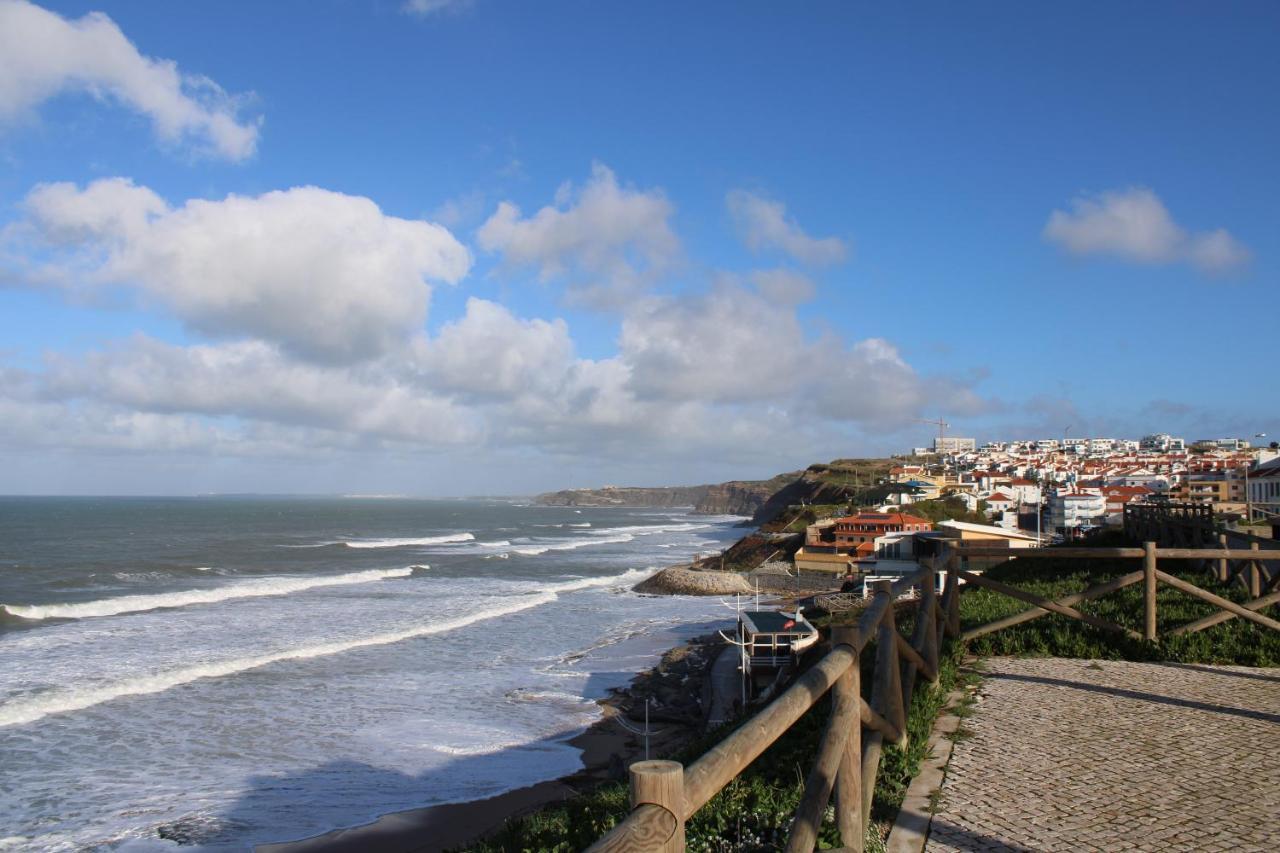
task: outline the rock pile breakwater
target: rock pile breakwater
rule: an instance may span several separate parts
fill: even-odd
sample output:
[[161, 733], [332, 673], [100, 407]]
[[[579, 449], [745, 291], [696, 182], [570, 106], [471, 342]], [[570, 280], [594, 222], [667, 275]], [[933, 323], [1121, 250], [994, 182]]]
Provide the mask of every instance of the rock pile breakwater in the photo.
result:
[[715, 571], [702, 571], [680, 566], [673, 566], [661, 570], [635, 586], [633, 591], [650, 594], [683, 595], [731, 595], [737, 593], [752, 593], [752, 588], [742, 576], [736, 573]]

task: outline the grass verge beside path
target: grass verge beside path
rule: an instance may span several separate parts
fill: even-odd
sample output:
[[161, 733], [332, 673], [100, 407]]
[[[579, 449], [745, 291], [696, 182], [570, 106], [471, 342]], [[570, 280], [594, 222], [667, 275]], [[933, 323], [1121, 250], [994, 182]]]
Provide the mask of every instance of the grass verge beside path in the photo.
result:
[[[976, 656], [1039, 656], [1262, 666], [1280, 666], [1280, 633], [1238, 618], [1194, 634], [1161, 637], [1155, 644], [1111, 634], [1066, 617], [1052, 614], [969, 641], [969, 651]], [[1017, 560], [991, 567], [985, 576], [1053, 600], [1142, 568], [1140, 559], [1060, 560]], [[1144, 618], [1143, 585], [1139, 583], [1092, 601], [1073, 605], [1077, 610], [1141, 632]], [[961, 597], [961, 626], [964, 631], [1028, 609], [1030, 605], [990, 590], [971, 587]], [[1215, 606], [1160, 583], [1157, 593], [1157, 620], [1160, 633], [1219, 611]], [[1161, 560], [1159, 569], [1238, 604], [1249, 600], [1241, 585], [1220, 585], [1207, 570], [1193, 569], [1190, 561]], [[1086, 543], [1101, 546], [1134, 545], [1125, 539], [1114, 536]]]

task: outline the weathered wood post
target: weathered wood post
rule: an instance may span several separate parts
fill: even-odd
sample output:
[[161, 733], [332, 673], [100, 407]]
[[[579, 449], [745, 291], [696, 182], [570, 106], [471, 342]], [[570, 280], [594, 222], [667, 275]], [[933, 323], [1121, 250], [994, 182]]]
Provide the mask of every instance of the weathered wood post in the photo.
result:
[[898, 635], [895, 622], [890, 580], [876, 581], [875, 588], [876, 599], [883, 597], [889, 600], [878, 628], [875, 671], [872, 695], [872, 706], [897, 728], [900, 734], [899, 747], [906, 747], [906, 709], [904, 703], [898, 648]]
[[[1225, 558], [1221, 558], [1216, 561], [1217, 569], [1217, 578], [1220, 583], [1226, 584], [1229, 580], [1229, 561]], [[1228, 536], [1224, 533], [1220, 533], [1217, 537], [1218, 547], [1222, 550], [1229, 550]]]
[[668, 838], [636, 839], [639, 845], [636, 849], [664, 853], [682, 853], [685, 849], [685, 803], [683, 779], [683, 766], [678, 762], [662, 760], [636, 762], [630, 766], [631, 802], [633, 810], [643, 805], [649, 804], [658, 806], [673, 816], [675, 820], [674, 829]]
[[948, 583], [953, 587], [947, 611], [947, 631], [950, 636], [958, 638], [960, 634], [959, 603], [961, 592], [959, 578], [959, 572], [961, 564], [961, 559], [958, 551], [952, 551], [948, 561]]
[[1157, 636], [1157, 607], [1156, 602], [1157, 584], [1156, 567], [1157, 569], [1156, 543], [1149, 541], [1143, 543], [1144, 555], [1144, 585], [1145, 625], [1144, 636], [1147, 641], [1155, 641]]
[[[1261, 566], [1259, 561], [1255, 559], [1249, 560], [1248, 579], [1248, 587], [1250, 598], [1256, 598], [1261, 596]], [[1255, 551], [1260, 550], [1259, 543], [1255, 541], [1250, 543], [1250, 550]]]
[[[836, 819], [843, 847], [852, 853], [863, 853], [865, 835], [862, 812], [862, 769], [861, 765], [862, 745], [860, 714], [855, 714], [850, 724], [850, 729], [839, 767], [836, 784]], [[833, 628], [833, 645], [848, 645], [855, 650], [855, 658], [850, 668], [837, 682], [834, 689], [836, 698], [847, 695], [857, 708], [861, 702], [861, 674], [857, 656], [859, 635], [856, 626], [838, 626]]]
[[917, 612], [917, 619], [925, 625], [924, 644], [924, 658], [933, 670], [931, 684], [937, 685], [940, 678], [938, 628], [935, 616], [937, 599], [935, 574], [931, 572], [928, 577], [927, 587], [922, 585], [920, 602]]

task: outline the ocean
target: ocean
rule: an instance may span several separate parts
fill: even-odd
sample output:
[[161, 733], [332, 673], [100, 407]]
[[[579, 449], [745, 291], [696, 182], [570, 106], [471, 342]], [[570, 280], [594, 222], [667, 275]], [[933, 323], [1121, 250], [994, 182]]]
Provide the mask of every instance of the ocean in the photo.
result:
[[255, 844], [303, 838], [403, 809], [483, 798], [578, 770], [581, 753], [564, 742], [600, 717], [595, 700], [655, 663], [662, 651], [687, 637], [729, 624], [733, 615], [713, 599], [640, 596], [629, 589], [655, 567], [721, 549], [738, 537], [737, 518], [697, 516], [681, 510], [541, 507], [518, 501], [333, 498], [202, 497], [198, 498], [0, 498], [0, 850], [245, 849]]

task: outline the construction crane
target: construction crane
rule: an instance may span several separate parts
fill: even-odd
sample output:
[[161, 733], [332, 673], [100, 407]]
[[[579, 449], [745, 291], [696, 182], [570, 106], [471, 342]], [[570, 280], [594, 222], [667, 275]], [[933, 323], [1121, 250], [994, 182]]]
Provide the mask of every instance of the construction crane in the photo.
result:
[[951, 424], [939, 419], [936, 420], [932, 419], [914, 418], [914, 422], [927, 423], [938, 426], [938, 444], [936, 448], [941, 453], [941, 447], [945, 434], [945, 429]]

